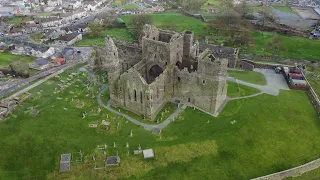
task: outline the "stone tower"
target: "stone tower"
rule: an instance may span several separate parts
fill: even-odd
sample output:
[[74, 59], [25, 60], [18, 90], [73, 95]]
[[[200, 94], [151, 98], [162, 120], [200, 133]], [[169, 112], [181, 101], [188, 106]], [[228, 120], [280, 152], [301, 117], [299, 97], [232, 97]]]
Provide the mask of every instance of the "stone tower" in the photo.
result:
[[118, 93], [117, 82], [121, 72], [121, 65], [118, 56], [118, 50], [111, 37], [106, 37], [105, 42], [105, 47], [103, 48], [104, 52], [102, 53], [105, 57], [99, 57], [103, 60], [101, 65], [103, 70], [107, 71], [108, 75], [108, 79], [110, 92], [110, 99], [112, 104], [117, 105], [118, 103], [118, 99], [116, 94]]

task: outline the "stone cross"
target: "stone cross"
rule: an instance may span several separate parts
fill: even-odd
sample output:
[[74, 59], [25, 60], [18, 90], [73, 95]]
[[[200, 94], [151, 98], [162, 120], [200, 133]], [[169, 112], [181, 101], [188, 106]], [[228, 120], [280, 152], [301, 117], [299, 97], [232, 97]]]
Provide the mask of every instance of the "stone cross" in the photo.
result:
[[138, 150], [141, 150], [141, 145], [139, 143]]
[[133, 136], [132, 129], [130, 132], [130, 137], [132, 137]]
[[114, 149], [116, 147], [116, 143], [114, 141]]
[[129, 145], [127, 141], [126, 146], [126, 148], [129, 148]]

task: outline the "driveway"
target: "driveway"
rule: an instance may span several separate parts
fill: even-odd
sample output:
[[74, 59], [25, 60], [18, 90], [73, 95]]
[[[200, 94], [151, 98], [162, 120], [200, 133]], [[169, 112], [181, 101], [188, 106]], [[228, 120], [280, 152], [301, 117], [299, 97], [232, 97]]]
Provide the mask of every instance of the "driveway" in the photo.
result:
[[[237, 83], [252, 87], [260, 90], [263, 93], [259, 93], [261, 94], [264, 93], [276, 96], [279, 95], [280, 90], [290, 90], [282, 74], [276, 74], [274, 70], [268, 69], [254, 69], [254, 71], [259, 72], [263, 74], [267, 82], [267, 85], [263, 86], [246, 82], [241, 80], [239, 80], [233, 77], [228, 77], [228, 81], [236, 82]], [[253, 96], [248, 96], [248, 98], [251, 97]], [[240, 99], [238, 98], [233, 98], [236, 99]]]

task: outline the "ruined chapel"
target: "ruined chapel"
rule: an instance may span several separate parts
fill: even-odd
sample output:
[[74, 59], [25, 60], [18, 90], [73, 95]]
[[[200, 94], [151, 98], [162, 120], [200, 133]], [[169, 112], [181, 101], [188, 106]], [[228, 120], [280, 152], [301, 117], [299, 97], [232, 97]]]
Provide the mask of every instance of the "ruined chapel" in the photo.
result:
[[215, 56], [211, 50], [206, 49], [199, 53], [199, 43], [194, 38], [194, 34], [190, 31], [186, 31], [179, 33], [161, 30], [147, 24], [144, 28], [140, 47], [136, 46], [127, 46], [123, 49], [123, 44], [116, 45], [114, 41], [108, 36], [105, 41], [105, 46], [100, 47], [94, 46], [94, 55], [90, 62], [90, 66], [95, 69], [101, 69], [107, 71], [110, 94], [110, 102], [112, 106], [124, 108], [137, 114], [142, 115], [147, 119], [154, 120], [158, 113], [167, 102], [174, 100], [197, 108], [212, 115], [217, 115], [222, 105], [226, 100], [227, 88], [227, 69], [231, 62], [227, 58]]

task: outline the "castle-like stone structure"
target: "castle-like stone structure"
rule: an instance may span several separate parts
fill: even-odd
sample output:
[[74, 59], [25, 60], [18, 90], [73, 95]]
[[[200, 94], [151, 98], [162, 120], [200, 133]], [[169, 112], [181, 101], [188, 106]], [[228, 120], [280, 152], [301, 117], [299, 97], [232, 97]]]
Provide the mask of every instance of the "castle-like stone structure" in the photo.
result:
[[[226, 81], [227, 77], [228, 59], [215, 57], [209, 49], [199, 52], [199, 42], [195, 41], [193, 32], [187, 31], [180, 33], [160, 30], [150, 25], [146, 25], [143, 30], [142, 43], [142, 49], [136, 48], [137, 53], [142, 50], [141, 56], [134, 54], [132, 55], [119, 51], [113, 40], [108, 37], [105, 42], [105, 47], [94, 47], [95, 51], [89, 66], [93, 68], [98, 68], [107, 71], [110, 90], [110, 101], [113, 106], [120, 107], [142, 115], [148, 119], [154, 120], [157, 114], [168, 101], [175, 100], [186, 103], [212, 115], [217, 115], [219, 110], [226, 99], [227, 89], [227, 85]], [[136, 60], [137, 57], [141, 57], [140, 61]], [[135, 59], [130, 62], [130, 58]]]

